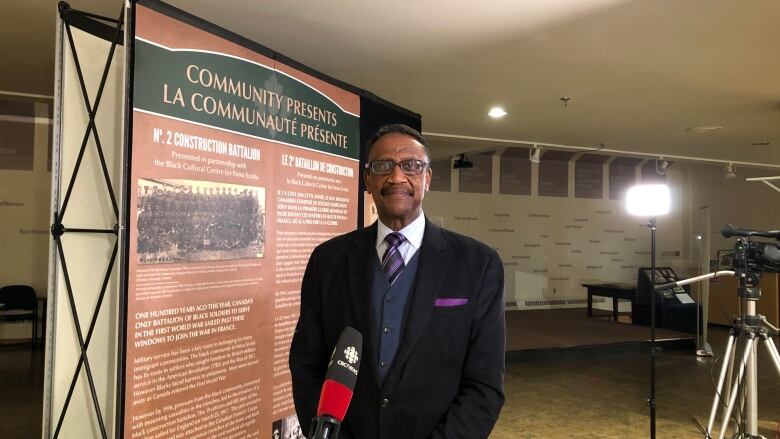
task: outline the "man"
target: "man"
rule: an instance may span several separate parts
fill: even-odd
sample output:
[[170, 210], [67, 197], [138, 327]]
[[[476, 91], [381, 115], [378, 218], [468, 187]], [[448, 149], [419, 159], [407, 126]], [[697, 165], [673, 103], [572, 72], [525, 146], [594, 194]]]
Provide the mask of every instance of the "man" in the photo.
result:
[[341, 428], [340, 438], [355, 439], [481, 439], [489, 436], [503, 403], [504, 339], [503, 266], [495, 251], [475, 240], [437, 227], [422, 214], [422, 201], [431, 181], [430, 161], [425, 140], [417, 131], [403, 125], [384, 126], [368, 143], [369, 157], [364, 184], [376, 203], [379, 221], [366, 228], [349, 233], [320, 244], [312, 253], [302, 282], [300, 315], [290, 351], [294, 401], [299, 419], [306, 433], [316, 409], [329, 358], [343, 328], [350, 325], [363, 335], [362, 359], [352, 401]]

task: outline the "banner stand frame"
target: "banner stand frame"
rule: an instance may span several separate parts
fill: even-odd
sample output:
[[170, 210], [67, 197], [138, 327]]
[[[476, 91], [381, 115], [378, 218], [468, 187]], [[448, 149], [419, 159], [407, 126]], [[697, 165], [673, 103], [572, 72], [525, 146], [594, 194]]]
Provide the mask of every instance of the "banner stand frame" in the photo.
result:
[[[59, 172], [53, 176], [54, 192], [52, 234], [52, 263], [53, 267], [50, 284], [56, 286], [56, 266], [61, 264], [72, 318], [73, 328], [77, 336], [80, 350], [79, 360], [74, 372], [62, 409], [59, 414], [53, 437], [58, 438], [83, 366], [88, 383], [92, 402], [102, 438], [108, 438], [103, 415], [100, 406], [87, 351], [103, 302], [118, 250], [118, 240], [115, 239], [112, 253], [109, 259], [87, 333], [85, 338], [82, 330], [61, 237], [66, 233], [97, 234], [119, 234], [116, 224], [112, 229], [100, 229], [73, 227], [66, 227], [63, 221], [77, 176], [91, 135], [95, 143], [104, 178], [115, 217], [118, 218], [118, 207], [111, 182], [95, 120], [117, 44], [121, 44], [124, 11], [123, 7], [118, 20], [72, 9], [66, 2], [59, 2], [58, 8], [60, 35], [63, 29], [67, 35], [69, 49], [74, 61], [84, 105], [89, 117], [74, 169], [69, 181], [62, 205], [59, 205], [59, 183], [62, 176]], [[90, 102], [78, 55], [72, 35], [71, 26], [84, 30], [107, 40], [107, 29], [112, 32], [111, 43], [94, 103]], [[60, 53], [65, 50], [60, 42], [58, 49], [57, 95], [56, 102], [60, 102], [62, 98], [62, 57]], [[51, 400], [46, 400], [45, 404], [47, 408], [43, 427], [45, 435], [49, 436], [51, 432]], [[47, 355], [51, 355], [54, 341], [53, 325], [49, 325], [52, 332], [48, 335], [49, 341]], [[47, 378], [50, 382], [53, 362], [49, 361], [47, 365]], [[58, 132], [56, 150], [61, 154], [61, 137]], [[54, 300], [50, 300], [48, 314], [53, 316]], [[61, 130], [61, 115], [58, 110], [56, 125]], [[51, 383], [47, 383], [47, 394], [51, 397]], [[107, 26], [104, 22], [113, 23]]]

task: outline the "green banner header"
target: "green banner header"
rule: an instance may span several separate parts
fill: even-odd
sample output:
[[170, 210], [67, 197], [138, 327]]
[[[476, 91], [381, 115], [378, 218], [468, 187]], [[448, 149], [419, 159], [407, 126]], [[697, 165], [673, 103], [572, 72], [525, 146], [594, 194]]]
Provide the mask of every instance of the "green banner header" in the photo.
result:
[[257, 63], [224, 54], [189, 50], [170, 50], [136, 38], [133, 104], [135, 108], [245, 134], [354, 159], [359, 158], [359, 117], [341, 109], [337, 104], [315, 89], [301, 81]]

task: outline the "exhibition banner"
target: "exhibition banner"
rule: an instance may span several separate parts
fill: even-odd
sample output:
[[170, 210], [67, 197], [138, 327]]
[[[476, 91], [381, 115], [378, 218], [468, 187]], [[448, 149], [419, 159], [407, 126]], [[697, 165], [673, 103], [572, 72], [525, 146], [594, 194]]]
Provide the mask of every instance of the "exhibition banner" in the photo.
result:
[[323, 79], [281, 63], [239, 38], [189, 16], [182, 17], [155, 2], [140, 2], [135, 5], [132, 78], [132, 112], [129, 191], [128, 258], [124, 388], [124, 434], [125, 438], [293, 437], [300, 432], [292, 401], [288, 354], [300, 304], [300, 284], [309, 255], [318, 243], [357, 227], [360, 97]]
[[574, 153], [566, 151], [547, 151], [544, 155], [544, 159], [538, 164], [538, 196], [561, 197], [567, 197], [568, 191], [569, 174], [568, 161], [573, 157]]
[[531, 162], [529, 159], [529, 152], [530, 148], [522, 147], [508, 147], [501, 156], [500, 161], [500, 166], [499, 193], [513, 195], [530, 195], [532, 187], [531, 182], [532, 177]]
[[34, 159], [34, 136], [36, 120], [33, 102], [13, 100], [0, 98], [0, 170], [11, 170], [32, 171]]
[[460, 169], [458, 174], [459, 182], [459, 191], [467, 193], [491, 193], [492, 187], [492, 152], [469, 155], [469, 157], [474, 167], [468, 168]]
[[610, 157], [606, 155], [590, 154], [583, 154], [575, 163], [575, 168], [574, 189], [576, 198], [582, 198], [601, 199], [603, 196], [603, 185], [604, 164]]

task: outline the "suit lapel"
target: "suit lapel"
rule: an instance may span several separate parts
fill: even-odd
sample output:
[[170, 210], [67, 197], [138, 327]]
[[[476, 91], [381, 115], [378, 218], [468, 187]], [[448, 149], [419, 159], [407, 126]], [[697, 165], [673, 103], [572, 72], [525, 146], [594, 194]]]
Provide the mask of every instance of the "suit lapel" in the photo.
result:
[[377, 230], [377, 222], [359, 232], [355, 240], [355, 245], [351, 250], [348, 256], [349, 291], [352, 307], [352, 314], [356, 323], [356, 328], [363, 336], [363, 349], [362, 360], [372, 372], [378, 386], [380, 382], [376, 361], [376, 340], [371, 320], [371, 302], [370, 298], [371, 288], [371, 272], [373, 268], [372, 257], [377, 258], [375, 243]]
[[439, 227], [433, 224], [426, 217], [426, 225], [422, 244], [420, 249], [418, 269], [413, 293], [410, 299], [409, 310], [402, 340], [390, 371], [387, 382], [400, 370], [414, 348], [422, 333], [425, 329], [433, 309], [435, 300], [441, 287], [449, 260], [449, 255], [445, 252], [446, 244]]

